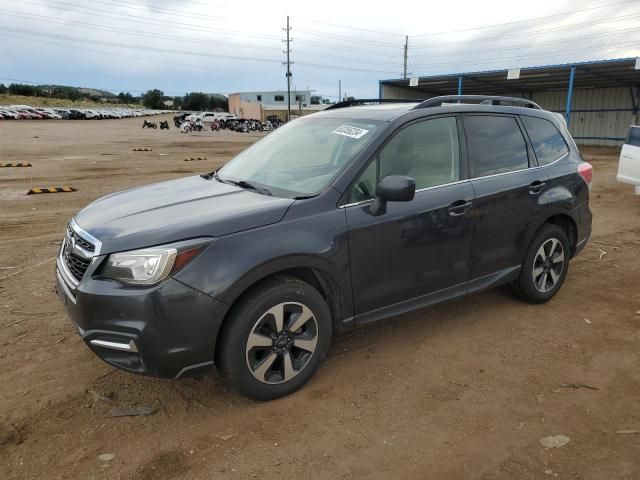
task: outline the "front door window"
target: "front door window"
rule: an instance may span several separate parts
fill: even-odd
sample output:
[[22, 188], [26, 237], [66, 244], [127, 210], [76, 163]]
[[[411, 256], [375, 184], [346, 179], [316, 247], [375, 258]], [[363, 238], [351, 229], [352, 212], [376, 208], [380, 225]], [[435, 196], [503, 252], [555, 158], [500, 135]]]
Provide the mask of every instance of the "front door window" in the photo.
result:
[[456, 117], [445, 117], [432, 119], [411, 124], [403, 128], [393, 136], [379, 152], [355, 183], [352, 189], [350, 202], [358, 202], [375, 197], [375, 188], [379, 180], [389, 175], [404, 175], [415, 179], [417, 190], [454, 182], [460, 180], [459, 161], [459, 147]]

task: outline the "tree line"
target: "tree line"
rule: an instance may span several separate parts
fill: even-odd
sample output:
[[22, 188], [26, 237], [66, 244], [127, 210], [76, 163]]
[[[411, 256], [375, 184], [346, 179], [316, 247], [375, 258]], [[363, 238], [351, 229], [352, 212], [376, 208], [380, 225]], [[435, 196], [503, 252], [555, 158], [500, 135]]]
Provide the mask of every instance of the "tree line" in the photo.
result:
[[49, 86], [12, 83], [7, 86], [0, 82], [0, 94], [18, 95], [22, 96], [64, 99], [75, 101], [85, 99], [96, 101], [101, 101], [106, 99], [107, 101], [127, 104], [139, 102], [139, 98], [132, 95], [128, 92], [120, 92], [117, 96], [108, 92], [87, 93], [76, 87], [62, 86]]
[[[200, 92], [187, 93], [184, 97], [173, 97], [165, 96], [162, 90], [154, 89], [146, 92], [141, 99], [142, 103], [146, 108], [153, 109], [161, 109], [170, 108], [194, 111], [210, 111], [218, 109], [228, 110], [228, 101], [225, 97], [216, 96]], [[172, 101], [172, 108], [170, 106]]]
[[114, 103], [128, 104], [141, 103], [148, 109], [165, 109], [170, 108], [197, 111], [210, 111], [218, 109], [228, 110], [228, 102], [225, 97], [212, 95], [201, 92], [188, 93], [184, 96], [168, 96], [158, 89], [149, 90], [140, 97], [135, 96], [128, 92], [121, 92], [116, 95], [109, 92], [97, 92], [93, 95], [75, 87], [61, 86], [48, 86], [13, 83], [7, 86], [0, 82], [0, 94], [18, 95], [22, 96], [64, 99], [75, 101], [85, 99], [96, 101], [106, 101]]

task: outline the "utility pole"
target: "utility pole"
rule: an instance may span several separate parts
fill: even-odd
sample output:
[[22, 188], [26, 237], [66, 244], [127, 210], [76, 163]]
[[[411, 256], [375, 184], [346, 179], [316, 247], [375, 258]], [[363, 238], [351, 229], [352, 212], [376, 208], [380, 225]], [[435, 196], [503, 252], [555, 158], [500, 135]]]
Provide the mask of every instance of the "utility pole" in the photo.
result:
[[342, 101], [341, 90], [341, 80], [339, 80], [338, 87], [338, 94], [339, 92], [338, 98], [338, 102], [340, 102]]
[[407, 68], [408, 48], [408, 34], [405, 38], [404, 53], [404, 59], [403, 66], [404, 64], [403, 73], [403, 78], [406, 79], [407, 77]]
[[286, 74], [287, 80], [287, 102], [288, 106], [287, 111], [287, 121], [290, 121], [291, 115], [291, 75], [290, 66], [292, 62], [290, 60], [290, 43], [292, 40], [290, 37], [290, 19], [287, 15], [286, 28], [282, 30], [286, 30], [286, 40], [282, 40], [286, 42], [286, 62], [287, 70]]

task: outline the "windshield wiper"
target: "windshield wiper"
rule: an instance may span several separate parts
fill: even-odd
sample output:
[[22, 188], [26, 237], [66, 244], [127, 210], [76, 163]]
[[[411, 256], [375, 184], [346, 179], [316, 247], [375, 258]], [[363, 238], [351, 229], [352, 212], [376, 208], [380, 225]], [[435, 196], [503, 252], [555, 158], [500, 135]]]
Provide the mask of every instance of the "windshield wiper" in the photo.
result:
[[267, 195], [272, 196], [272, 193], [267, 189], [263, 187], [258, 186], [251, 182], [244, 180], [234, 180], [226, 179], [223, 181], [233, 184], [242, 188], [253, 190], [260, 193]]
[[262, 194], [272, 196], [272, 193], [267, 188], [259, 186], [251, 182], [244, 180], [240, 180], [224, 179], [220, 177], [217, 170], [200, 176], [208, 180], [213, 178], [222, 183], [232, 184], [238, 186], [242, 188], [253, 190]]
[[207, 180], [211, 180], [212, 178], [216, 178], [216, 180], [221, 181], [219, 177], [218, 176], [217, 170], [215, 171], [204, 174], [201, 174], [200, 177]]

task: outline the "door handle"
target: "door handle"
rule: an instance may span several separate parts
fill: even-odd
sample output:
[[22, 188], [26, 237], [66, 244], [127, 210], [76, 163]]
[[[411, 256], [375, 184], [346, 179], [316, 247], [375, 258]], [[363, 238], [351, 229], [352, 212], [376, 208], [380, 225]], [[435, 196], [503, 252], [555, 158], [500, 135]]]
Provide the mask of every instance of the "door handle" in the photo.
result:
[[546, 185], [546, 182], [541, 182], [543, 181], [536, 180], [529, 185], [529, 193], [533, 195], [535, 195], [540, 194]]
[[454, 216], [460, 216], [465, 214], [472, 205], [472, 203], [464, 200], [457, 200], [449, 205], [448, 209], [449, 211], [449, 215]]
[[627, 159], [631, 159], [633, 158], [632, 156], [627, 154], [623, 154], [622, 157], [623, 158]]

